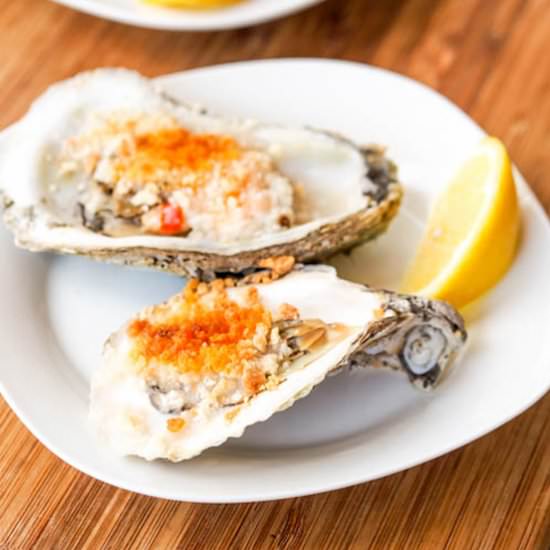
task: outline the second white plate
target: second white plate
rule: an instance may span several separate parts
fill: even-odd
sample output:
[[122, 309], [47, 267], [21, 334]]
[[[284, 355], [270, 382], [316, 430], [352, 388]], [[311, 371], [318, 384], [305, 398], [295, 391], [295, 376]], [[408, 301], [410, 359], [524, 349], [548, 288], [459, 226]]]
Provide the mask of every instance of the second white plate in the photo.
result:
[[229, 7], [207, 10], [194, 10], [162, 7], [144, 3], [140, 0], [53, 0], [56, 2], [93, 15], [107, 19], [136, 26], [168, 30], [193, 31], [221, 30], [248, 26], [257, 24], [281, 17], [317, 4], [324, 0], [247, 0]]
[[[99, 362], [102, 344], [108, 335], [143, 306], [162, 300], [183, 287], [180, 278], [100, 264], [83, 259], [32, 254], [15, 249], [7, 232], [0, 228], [0, 284], [2, 304], [0, 311], [0, 375], [2, 394], [26, 425], [50, 449], [73, 466], [101, 480], [137, 492], [171, 499], [207, 502], [241, 502], [299, 496], [368, 481], [415, 465], [454, 449], [498, 427], [530, 406], [550, 388], [550, 350], [547, 345], [550, 334], [550, 232], [548, 219], [522, 179], [518, 178], [524, 226], [523, 239], [515, 265], [498, 287], [465, 313], [471, 341], [463, 361], [435, 393], [427, 395], [413, 389], [402, 376], [386, 372], [345, 373], [328, 379], [307, 398], [263, 424], [252, 427], [242, 437], [190, 461], [178, 465], [116, 457], [100, 448], [87, 427], [89, 377]], [[397, 161], [407, 191], [402, 211], [388, 233], [375, 242], [333, 261], [343, 276], [387, 287], [395, 286], [415, 246], [431, 200], [484, 133], [477, 125], [447, 100], [422, 85], [394, 74], [356, 64], [316, 60], [248, 62], [199, 70], [160, 79], [171, 94], [189, 101], [202, 103], [221, 113], [296, 125], [306, 124], [338, 131], [360, 142], [387, 143], [389, 156]]]

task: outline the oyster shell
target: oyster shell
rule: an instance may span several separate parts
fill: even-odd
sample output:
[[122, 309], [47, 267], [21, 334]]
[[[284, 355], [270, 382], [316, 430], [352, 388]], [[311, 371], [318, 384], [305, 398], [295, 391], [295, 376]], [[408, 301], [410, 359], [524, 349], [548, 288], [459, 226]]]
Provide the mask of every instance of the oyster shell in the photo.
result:
[[253, 267], [266, 257], [291, 255], [301, 262], [314, 261], [372, 238], [383, 232], [398, 210], [402, 193], [394, 165], [377, 146], [362, 148], [335, 134], [308, 128], [292, 128], [213, 116], [198, 107], [188, 106], [168, 97], [155, 84], [133, 72], [119, 69], [102, 69], [83, 74], [53, 86], [37, 99], [23, 119], [0, 135], [0, 202], [4, 207], [4, 221], [13, 232], [18, 246], [37, 251], [47, 250], [80, 255], [117, 263], [150, 267], [205, 279], [227, 272], [237, 273]]
[[239, 283], [229, 279], [205, 283], [191, 282], [183, 293], [158, 306], [147, 309], [110, 337], [105, 347], [103, 364], [95, 373], [92, 382], [90, 419], [100, 439], [120, 454], [141, 456], [149, 460], [160, 458], [178, 461], [190, 458], [233, 437], [240, 437], [248, 425], [263, 421], [305, 396], [331, 373], [347, 368], [388, 367], [404, 372], [417, 387], [430, 389], [439, 383], [455, 362], [467, 338], [462, 319], [448, 304], [376, 290], [338, 279], [334, 269], [322, 266], [312, 266], [296, 270], [277, 280], [264, 283], [256, 276]]

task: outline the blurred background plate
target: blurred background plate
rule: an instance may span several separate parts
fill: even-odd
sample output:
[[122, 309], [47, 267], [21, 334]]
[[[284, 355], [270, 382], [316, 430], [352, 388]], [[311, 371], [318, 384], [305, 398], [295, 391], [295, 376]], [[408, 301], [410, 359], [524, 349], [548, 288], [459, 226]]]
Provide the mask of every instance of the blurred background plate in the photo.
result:
[[257, 24], [281, 17], [319, 3], [324, 0], [245, 0], [233, 6], [224, 8], [207, 10], [203, 11], [160, 7], [145, 3], [140, 0], [53, 0], [53, 1], [96, 16], [136, 26], [168, 30], [197, 31], [217, 30], [243, 27]]

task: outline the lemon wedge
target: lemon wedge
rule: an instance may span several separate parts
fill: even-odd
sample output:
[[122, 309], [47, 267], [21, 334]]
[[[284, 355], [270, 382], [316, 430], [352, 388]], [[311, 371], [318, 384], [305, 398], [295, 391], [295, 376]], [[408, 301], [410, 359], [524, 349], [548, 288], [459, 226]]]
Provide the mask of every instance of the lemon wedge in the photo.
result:
[[403, 281], [402, 290], [448, 301], [456, 307], [462, 307], [480, 296], [500, 280], [513, 262], [519, 238], [520, 226], [519, 207], [510, 158], [504, 146], [498, 139], [489, 137], [484, 139], [470, 158], [466, 161], [448, 187], [436, 201], [429, 218], [427, 228], [416, 255]]
[[227, 6], [238, 2], [241, 0], [144, 0], [148, 3], [171, 7], [177, 7], [195, 9], [209, 9]]

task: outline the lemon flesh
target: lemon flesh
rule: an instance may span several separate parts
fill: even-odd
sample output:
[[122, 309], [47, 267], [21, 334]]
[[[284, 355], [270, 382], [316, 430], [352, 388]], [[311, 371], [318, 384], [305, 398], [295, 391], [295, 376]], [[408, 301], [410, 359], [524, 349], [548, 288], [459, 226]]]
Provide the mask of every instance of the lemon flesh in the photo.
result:
[[403, 291], [445, 300], [457, 307], [462, 307], [482, 295], [500, 280], [513, 262], [519, 238], [520, 220], [518, 201], [510, 159], [504, 146], [497, 138], [485, 138], [472, 156], [462, 167], [445, 191], [436, 201], [428, 221], [428, 226], [417, 253], [405, 277], [402, 287]]
[[160, 5], [162, 6], [177, 7], [195, 9], [209, 9], [226, 6], [237, 3], [242, 0], [145, 0], [147, 3]]

